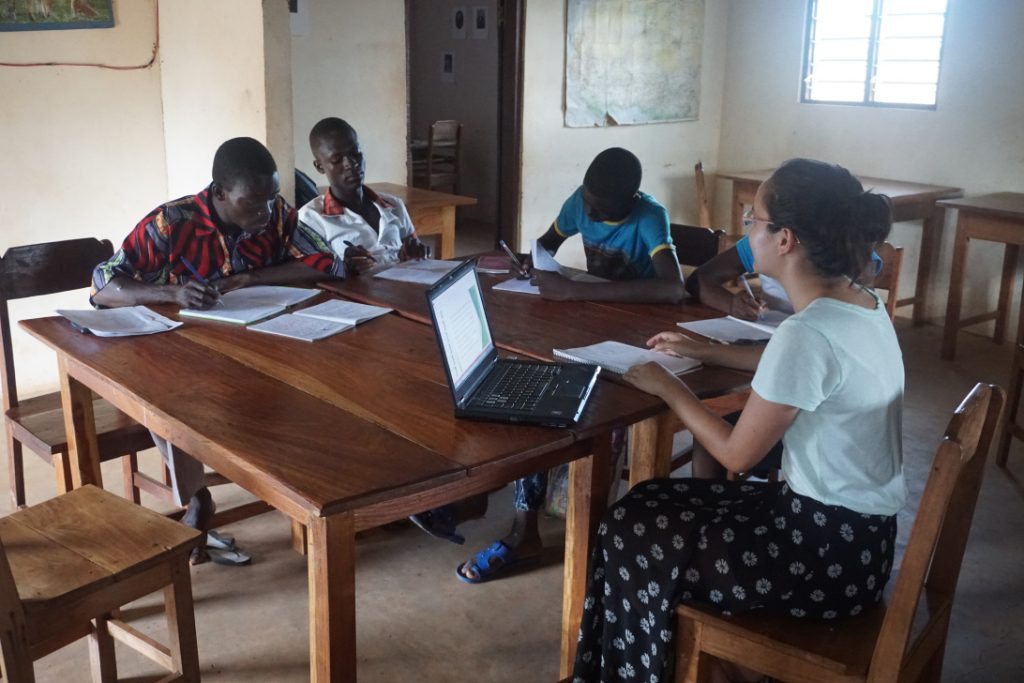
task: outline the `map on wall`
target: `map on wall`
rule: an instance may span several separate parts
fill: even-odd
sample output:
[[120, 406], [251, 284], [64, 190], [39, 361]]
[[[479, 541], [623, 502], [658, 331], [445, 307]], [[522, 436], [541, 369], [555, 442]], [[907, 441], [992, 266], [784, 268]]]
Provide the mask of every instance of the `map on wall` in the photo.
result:
[[569, 127], [613, 126], [698, 119], [699, 110], [701, 53], [704, 21], [704, 0], [567, 0], [565, 104], [565, 125]]

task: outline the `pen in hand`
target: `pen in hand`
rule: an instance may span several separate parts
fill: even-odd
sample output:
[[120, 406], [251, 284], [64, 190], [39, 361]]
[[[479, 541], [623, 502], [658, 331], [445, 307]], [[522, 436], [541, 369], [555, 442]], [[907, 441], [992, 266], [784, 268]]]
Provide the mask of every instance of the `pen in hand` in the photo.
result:
[[512, 251], [504, 240], [499, 240], [498, 244], [503, 249], [518, 273], [518, 277], [523, 278], [528, 277], [529, 273], [527, 269], [522, 264], [518, 259], [514, 252]]
[[761, 311], [764, 307], [762, 303], [755, 297], [749, 284], [746, 278], [740, 275], [740, 280], [743, 286], [747, 293], [750, 297], [758, 306], [758, 310], [757, 319], [761, 319]]
[[376, 264], [376, 259], [363, 247], [355, 245], [350, 240], [344, 240], [343, 242], [345, 245], [354, 249], [361, 250], [365, 253], [359, 255], [359, 257], [368, 259]]
[[212, 289], [217, 296], [217, 301], [213, 304], [214, 306], [223, 304], [219, 297], [220, 295], [216, 288], [211, 286], [210, 282], [203, 276], [199, 273], [197, 269], [186, 257], [182, 256], [180, 260], [196, 281], [198, 282], [208, 289]]

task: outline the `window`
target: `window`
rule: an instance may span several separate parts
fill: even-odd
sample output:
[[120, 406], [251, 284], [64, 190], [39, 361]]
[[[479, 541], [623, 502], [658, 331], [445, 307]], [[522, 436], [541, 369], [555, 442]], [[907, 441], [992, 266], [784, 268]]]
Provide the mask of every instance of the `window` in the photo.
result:
[[931, 108], [935, 108], [947, 4], [947, 0], [810, 0], [801, 101], [813, 103], [836, 103]]

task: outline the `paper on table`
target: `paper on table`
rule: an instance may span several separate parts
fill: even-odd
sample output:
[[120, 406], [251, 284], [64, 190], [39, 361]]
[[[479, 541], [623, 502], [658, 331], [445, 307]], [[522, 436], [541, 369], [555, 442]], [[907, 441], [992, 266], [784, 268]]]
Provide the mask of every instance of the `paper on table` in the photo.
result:
[[700, 366], [700, 362], [693, 358], [672, 356], [658, 352], [613, 341], [607, 341], [587, 346], [568, 349], [554, 349], [554, 357], [574, 362], [594, 364], [616, 373], [622, 374], [635, 365], [651, 362], [657, 363], [676, 375], [692, 370]]
[[[492, 286], [495, 291], [504, 291], [527, 294], [539, 295], [540, 291], [538, 286], [531, 284], [531, 280], [525, 280], [513, 278]], [[577, 282], [598, 283], [610, 282], [608, 280], [588, 273], [580, 270], [562, 266], [559, 271], [564, 277]]]
[[124, 307], [124, 308], [73, 310], [62, 309], [55, 311], [67, 319], [82, 332], [89, 332], [99, 337], [115, 337], [141, 335], [163, 332], [179, 327], [182, 323], [171, 320], [143, 306]]
[[551, 272], [559, 272], [562, 268], [549, 251], [539, 244], [538, 240], [531, 241], [531, 256], [533, 269]]
[[429, 259], [411, 260], [400, 263], [374, 273], [374, 277], [383, 279], [432, 285], [444, 275], [460, 265], [462, 261], [446, 261]]
[[255, 286], [231, 291], [222, 295], [218, 304], [209, 309], [181, 309], [180, 315], [190, 317], [247, 325], [283, 312], [288, 307], [317, 296], [320, 292], [314, 289], [279, 286]]
[[352, 328], [353, 324], [293, 314], [285, 314], [251, 326], [250, 329], [306, 341], [313, 341], [325, 338]]
[[336, 299], [332, 299], [311, 307], [296, 311], [294, 315], [304, 317], [316, 318], [324, 320], [355, 325], [390, 312], [394, 309]]

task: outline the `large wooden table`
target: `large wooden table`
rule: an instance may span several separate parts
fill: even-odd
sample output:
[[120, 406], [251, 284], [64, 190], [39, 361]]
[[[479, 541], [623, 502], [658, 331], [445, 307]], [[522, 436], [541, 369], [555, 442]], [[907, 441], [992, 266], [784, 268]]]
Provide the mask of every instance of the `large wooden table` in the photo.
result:
[[376, 182], [369, 185], [374, 191], [395, 195], [405, 203], [418, 236], [435, 236], [438, 241], [436, 257], [443, 259], [450, 259], [454, 257], [455, 239], [455, 212], [457, 207], [476, 205], [477, 198], [445, 193], [390, 183]]
[[[1001, 344], [1005, 339], [1012, 295], [1012, 286], [1015, 279], [1021, 247], [1024, 243], [1024, 193], [1003, 192], [938, 202], [942, 208], [957, 210], [958, 214], [941, 354], [942, 359], [951, 360], [955, 355], [958, 329], [990, 320], [995, 320], [993, 340]], [[1005, 251], [997, 307], [995, 311], [960, 319], [962, 297], [969, 243], [972, 239], [990, 241], [1005, 244]], [[1024, 326], [1018, 320], [1017, 345], [1024, 343]]]
[[568, 430], [456, 420], [433, 333], [428, 326], [391, 314], [314, 344], [265, 335], [224, 324], [189, 321], [175, 332], [109, 340], [77, 333], [60, 317], [22, 321], [23, 328], [57, 352], [75, 487], [101, 481], [92, 403], [93, 391], [306, 528], [308, 543], [311, 681], [356, 681], [354, 532], [494, 488], [526, 474], [571, 461], [563, 611], [562, 670], [572, 662], [584, 591], [589, 539], [608, 497], [609, 433], [614, 428], [657, 418], [665, 409], [654, 397], [602, 380], [580, 422]]
[[[913, 306], [912, 317], [915, 325], [923, 324], [925, 320], [927, 295], [931, 270], [935, 260], [944, 220], [944, 211], [936, 203], [940, 200], [962, 196], [962, 188], [932, 185], [863, 176], [857, 176], [866, 189], [888, 196], [891, 201], [894, 222], [922, 220], [922, 235], [914, 296], [897, 299], [897, 307]], [[738, 237], [742, 235], [742, 217], [744, 206], [752, 205], [758, 186], [772, 175], [774, 169], [719, 173], [718, 177], [733, 181], [731, 208], [731, 236]]]

